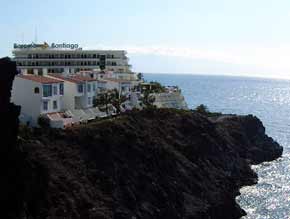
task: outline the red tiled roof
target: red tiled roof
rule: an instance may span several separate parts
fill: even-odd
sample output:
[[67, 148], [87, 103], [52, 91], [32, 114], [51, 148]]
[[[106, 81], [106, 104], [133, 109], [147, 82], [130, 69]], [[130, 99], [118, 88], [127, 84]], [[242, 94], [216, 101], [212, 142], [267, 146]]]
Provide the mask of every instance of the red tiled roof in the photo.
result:
[[67, 76], [67, 77], [62, 75], [56, 74], [49, 74], [49, 76], [59, 79], [66, 81], [68, 81], [74, 83], [81, 83], [86, 82], [97, 81], [97, 79], [92, 78], [84, 76], [79, 75]]
[[48, 77], [36, 75], [17, 75], [16, 77], [22, 78], [28, 80], [29, 80], [40, 83], [45, 84], [57, 83], [61, 83], [64, 81]]

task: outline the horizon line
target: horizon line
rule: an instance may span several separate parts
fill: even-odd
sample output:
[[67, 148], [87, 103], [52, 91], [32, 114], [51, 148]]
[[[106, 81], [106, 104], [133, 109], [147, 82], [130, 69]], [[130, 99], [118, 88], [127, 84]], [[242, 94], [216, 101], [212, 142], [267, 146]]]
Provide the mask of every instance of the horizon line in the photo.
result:
[[240, 77], [251, 78], [266, 79], [283, 80], [290, 80], [290, 75], [289, 77], [285, 77], [281, 76], [282, 77], [276, 76], [271, 76], [253, 75], [248, 75], [238, 74], [240, 75], [234, 74], [223, 74], [217, 73], [219, 74], [211, 73], [194, 73], [182, 72], [178, 73], [174, 72], [168, 73], [170, 72], [140, 72], [139, 70], [140, 73], [145, 74], [156, 74], [173, 75], [182, 75], [199, 76], [215, 76], [232, 77]]

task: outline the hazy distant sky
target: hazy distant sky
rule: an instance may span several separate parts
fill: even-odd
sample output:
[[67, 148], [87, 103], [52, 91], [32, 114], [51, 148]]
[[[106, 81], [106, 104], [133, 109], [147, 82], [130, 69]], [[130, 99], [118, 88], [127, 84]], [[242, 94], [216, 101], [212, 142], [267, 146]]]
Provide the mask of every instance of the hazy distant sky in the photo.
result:
[[35, 40], [35, 28], [37, 28], [37, 36], [38, 42], [78, 43], [85, 48], [105, 48], [128, 49], [130, 61], [136, 71], [147, 72], [215, 74], [249, 75], [271, 77], [290, 77], [290, 0], [113, 0], [109, 1], [89, 0], [52, 0], [48, 1], [30, 0], [23, 1], [17, 0], [3, 1], [0, 10], [0, 56], [11, 56], [11, 50], [14, 42], [22, 42], [29, 43]]

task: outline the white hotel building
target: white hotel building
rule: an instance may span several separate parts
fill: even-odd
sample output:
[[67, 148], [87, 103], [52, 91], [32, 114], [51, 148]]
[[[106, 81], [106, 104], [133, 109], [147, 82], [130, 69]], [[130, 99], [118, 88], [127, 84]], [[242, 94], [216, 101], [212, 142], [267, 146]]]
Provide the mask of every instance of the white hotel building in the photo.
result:
[[19, 70], [24, 74], [46, 75], [48, 73], [73, 73], [86, 70], [92, 70], [96, 69], [109, 71], [113, 71], [117, 73], [131, 73], [131, 65], [128, 64], [128, 58], [126, 55], [126, 51], [122, 50], [83, 50], [77, 46], [79, 44], [51, 44], [50, 46], [46, 43], [41, 44], [32, 44], [24, 45], [14, 44], [13, 54]]

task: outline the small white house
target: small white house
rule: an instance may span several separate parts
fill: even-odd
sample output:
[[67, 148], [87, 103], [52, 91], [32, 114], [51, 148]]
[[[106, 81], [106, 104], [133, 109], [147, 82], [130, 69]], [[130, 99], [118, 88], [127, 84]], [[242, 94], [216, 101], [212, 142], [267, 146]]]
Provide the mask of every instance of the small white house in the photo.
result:
[[133, 86], [132, 81], [119, 79], [113, 78], [104, 78], [99, 81], [106, 82], [106, 89], [109, 90], [117, 89], [120, 94], [122, 95], [126, 95], [130, 94], [130, 93], [133, 88]]
[[73, 118], [75, 123], [91, 120], [96, 118], [100, 116], [101, 117], [105, 115], [100, 115], [100, 113], [97, 109], [93, 107], [93, 102], [95, 98], [98, 84], [96, 79], [90, 77], [79, 75], [69, 75], [53, 74], [49, 74], [49, 77], [64, 81], [64, 89], [65, 91], [63, 99], [63, 107], [67, 114], [71, 115]]
[[48, 77], [44, 76], [32, 75], [16, 75], [13, 85], [12, 96], [12, 101], [16, 104], [21, 106], [20, 122], [33, 126], [37, 126], [37, 121], [39, 116], [42, 115], [58, 113], [62, 110], [63, 106], [64, 84], [62, 80], [55, 79]]
[[58, 74], [49, 74], [49, 77], [64, 81], [64, 88], [65, 92], [64, 97], [64, 108], [69, 110], [72, 109], [84, 109], [89, 108], [93, 106], [93, 99], [95, 98], [96, 94], [97, 84], [97, 80], [92, 78], [79, 75], [72, 75], [66, 76]]

